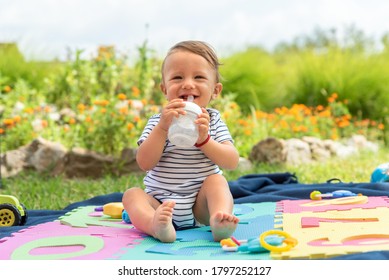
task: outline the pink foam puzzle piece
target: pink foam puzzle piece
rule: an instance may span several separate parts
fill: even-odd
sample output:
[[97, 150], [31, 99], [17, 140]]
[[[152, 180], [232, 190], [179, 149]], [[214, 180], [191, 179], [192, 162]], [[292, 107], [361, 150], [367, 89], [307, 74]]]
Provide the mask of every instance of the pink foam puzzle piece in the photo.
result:
[[97, 259], [106, 259], [110, 258], [123, 248], [136, 244], [142, 239], [144, 235], [132, 229], [116, 228], [97, 226], [92, 226], [85, 228], [79, 228], [66, 226], [57, 221], [42, 224], [32, 227], [22, 232], [15, 232], [12, 237], [6, 238], [5, 242], [1, 242], [0, 259], [38, 259], [42, 260], [47, 259], [86, 259], [90, 260]]
[[332, 201], [336, 201], [338, 199], [325, 199], [316, 201], [310, 200], [283, 200], [276, 203], [276, 212], [289, 213], [297, 213], [306, 211], [311, 212], [323, 212], [331, 210], [341, 211], [344, 210], [348, 210], [357, 208], [370, 209], [380, 207], [389, 207], [389, 197], [379, 196], [377, 197], [368, 197], [368, 201], [363, 204], [347, 204], [343, 205], [339, 204], [331, 204]]
[[380, 220], [377, 218], [331, 218], [311, 217], [302, 217], [301, 220], [301, 227], [304, 228], [314, 227], [318, 227], [320, 226], [320, 222], [335, 223], [339, 222], [346, 223], [368, 222], [377, 222]]

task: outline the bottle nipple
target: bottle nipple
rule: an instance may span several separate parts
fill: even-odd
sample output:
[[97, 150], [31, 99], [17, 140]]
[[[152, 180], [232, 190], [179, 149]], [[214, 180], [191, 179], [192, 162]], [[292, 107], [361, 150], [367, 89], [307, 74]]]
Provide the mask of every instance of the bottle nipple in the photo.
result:
[[187, 98], [188, 103], [189, 102], [193, 102], [194, 101], [194, 97], [191, 95], [190, 94]]

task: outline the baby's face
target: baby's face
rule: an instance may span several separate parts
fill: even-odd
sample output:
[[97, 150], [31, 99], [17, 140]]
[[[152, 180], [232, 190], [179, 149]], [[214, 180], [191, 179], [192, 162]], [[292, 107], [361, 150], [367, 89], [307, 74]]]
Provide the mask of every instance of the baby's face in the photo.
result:
[[169, 101], [173, 99], [180, 98], [186, 101], [189, 95], [194, 96], [194, 102], [201, 107], [206, 107], [211, 99], [216, 98], [222, 89], [221, 83], [216, 83], [216, 73], [212, 66], [208, 63], [206, 59], [199, 55], [186, 51], [175, 51], [166, 58], [163, 70], [163, 80], [161, 85], [161, 89], [164, 93]]

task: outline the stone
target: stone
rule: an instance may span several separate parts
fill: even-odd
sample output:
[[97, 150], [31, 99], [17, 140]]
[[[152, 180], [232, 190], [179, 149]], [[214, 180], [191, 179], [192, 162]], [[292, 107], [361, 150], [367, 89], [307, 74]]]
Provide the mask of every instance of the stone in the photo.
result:
[[285, 145], [284, 140], [280, 140], [272, 137], [269, 137], [257, 143], [252, 149], [249, 156], [249, 160], [253, 162], [277, 163], [281, 163], [285, 161], [285, 149], [284, 151]]
[[322, 162], [325, 161], [331, 157], [331, 153], [326, 147], [326, 146], [322, 140], [318, 138], [310, 136], [303, 136], [301, 140], [309, 144], [309, 145], [311, 152], [311, 156], [313, 160]]
[[237, 170], [241, 171], [243, 172], [252, 170], [253, 166], [250, 160], [246, 159], [247, 158], [240, 157], [239, 160]]
[[17, 149], [19, 150], [14, 150], [8, 151], [4, 154], [0, 156], [1, 169], [1, 173], [4, 178], [15, 176], [24, 170], [25, 166], [26, 166], [25, 162], [26, 154], [23, 150]]
[[312, 155], [311, 150], [309, 144], [299, 139], [294, 138], [290, 138], [292, 139], [285, 140], [286, 158], [286, 162], [289, 164], [296, 165], [306, 163], [308, 163], [312, 161]]
[[49, 141], [39, 137], [31, 142], [30, 144], [24, 147], [26, 153], [26, 157], [25, 159], [26, 163], [26, 167], [34, 169], [39, 172], [49, 172], [53, 170], [56, 166], [58, 162], [65, 156], [67, 150], [62, 144], [54, 142]]
[[136, 151], [129, 149], [123, 150], [120, 158], [118, 159], [109, 155], [105, 155], [92, 151], [81, 148], [74, 148], [66, 154], [61, 163], [57, 167], [55, 171], [55, 175], [63, 174], [69, 178], [99, 178], [108, 175], [114, 175], [119, 176], [133, 172], [139, 172], [141, 171], [136, 162], [136, 157], [135, 159]]

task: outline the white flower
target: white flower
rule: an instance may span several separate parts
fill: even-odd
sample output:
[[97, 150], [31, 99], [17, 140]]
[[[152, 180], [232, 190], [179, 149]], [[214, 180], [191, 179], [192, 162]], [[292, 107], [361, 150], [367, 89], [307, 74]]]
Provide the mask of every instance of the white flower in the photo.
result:
[[42, 123], [42, 119], [34, 119], [32, 122], [32, 126], [34, 131], [37, 132], [38, 132], [42, 131], [44, 127], [43, 127]]

